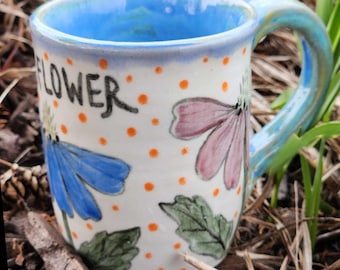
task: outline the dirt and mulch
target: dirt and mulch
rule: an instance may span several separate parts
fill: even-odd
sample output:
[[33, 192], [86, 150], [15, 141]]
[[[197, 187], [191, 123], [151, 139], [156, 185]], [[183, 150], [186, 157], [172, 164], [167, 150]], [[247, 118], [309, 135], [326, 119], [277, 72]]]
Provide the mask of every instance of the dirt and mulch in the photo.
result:
[[[56, 225], [52, 209], [40, 134], [40, 125], [32, 43], [28, 23], [29, 14], [44, 0], [1, 0], [0, 6], [0, 175], [4, 225], [6, 236], [7, 263], [9, 269], [48, 269], [45, 262], [60, 254], [56, 252], [48, 252], [56, 246], [67, 251], [72, 252], [57, 241], [56, 245], [48, 246], [41, 237], [46, 233], [53, 235], [54, 229], [45, 224]], [[318, 219], [319, 224], [316, 248], [312, 253], [307, 226], [307, 219], [302, 217], [304, 196], [299, 159], [295, 159], [287, 170], [280, 187], [278, 205], [275, 209], [269, 205], [273, 187], [273, 180], [266, 176], [259, 180], [247, 204], [234, 240], [225, 261], [216, 269], [340, 269], [340, 165], [340, 138], [327, 139], [322, 198], [327, 205], [327, 210], [320, 211]], [[284, 29], [267, 36], [256, 48], [252, 61], [254, 90], [252, 97], [252, 126], [255, 132], [259, 130], [274, 117], [277, 112], [271, 109], [270, 104], [284, 90], [296, 86], [300, 67], [294, 34]], [[306, 149], [303, 153], [313, 167], [318, 156], [316, 149]], [[333, 120], [340, 120], [340, 102], [337, 100], [333, 113]], [[36, 221], [30, 231], [26, 229], [30, 218]], [[313, 0], [306, 1], [313, 9]]]

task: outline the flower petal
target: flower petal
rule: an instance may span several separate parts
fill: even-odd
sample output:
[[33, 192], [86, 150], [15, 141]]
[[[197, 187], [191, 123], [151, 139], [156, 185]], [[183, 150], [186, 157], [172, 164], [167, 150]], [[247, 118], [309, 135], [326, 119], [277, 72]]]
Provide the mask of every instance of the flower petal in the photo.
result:
[[229, 115], [229, 118], [225, 120], [222, 124], [215, 128], [208, 137], [204, 144], [202, 146], [197, 157], [196, 164], [196, 170], [199, 175], [205, 180], [209, 180], [217, 173], [221, 166], [229, 151], [233, 138], [235, 135], [235, 128], [237, 120], [237, 115], [235, 110], [234, 113]]
[[66, 143], [62, 143], [65, 150], [68, 160], [72, 165], [73, 169], [80, 178], [84, 181], [90, 185], [95, 189], [101, 192], [109, 194], [116, 194], [122, 192], [124, 186], [124, 182], [128, 175], [130, 171], [130, 167], [125, 162], [115, 158], [106, 156], [79, 148], [75, 146]]
[[234, 188], [238, 185], [240, 176], [245, 147], [246, 147], [245, 143], [246, 119], [246, 114], [245, 110], [242, 110], [236, 122], [235, 122], [231, 132], [234, 134], [233, 137], [229, 152], [226, 157], [224, 172], [224, 181], [227, 188], [228, 189]]
[[171, 133], [178, 138], [183, 139], [190, 139], [197, 136], [218, 125], [225, 121], [234, 110], [233, 106], [224, 104], [216, 100], [209, 98], [189, 98], [181, 101], [174, 106], [173, 111], [175, 118], [170, 129]]
[[68, 152], [64, 144], [60, 144], [59, 147], [60, 154], [57, 155], [59, 166], [60, 164], [60, 170], [62, 170], [62, 175], [64, 179], [66, 179], [65, 183], [68, 194], [72, 202], [74, 208], [79, 215], [84, 219], [92, 218], [94, 220], [101, 220], [101, 214], [100, 210], [97, 205], [95, 200], [89, 191], [88, 191], [80, 177], [74, 169], [74, 164], [71, 163], [69, 158], [70, 152]]
[[50, 183], [51, 194], [56, 201], [60, 209], [64, 211], [71, 217], [73, 217], [73, 211], [70, 203], [65, 185], [64, 179], [62, 173], [62, 171], [58, 162], [58, 157], [57, 157], [59, 153], [57, 149], [58, 148], [57, 144], [48, 139], [43, 137], [44, 150], [46, 158], [46, 162], [48, 169], [49, 185]]

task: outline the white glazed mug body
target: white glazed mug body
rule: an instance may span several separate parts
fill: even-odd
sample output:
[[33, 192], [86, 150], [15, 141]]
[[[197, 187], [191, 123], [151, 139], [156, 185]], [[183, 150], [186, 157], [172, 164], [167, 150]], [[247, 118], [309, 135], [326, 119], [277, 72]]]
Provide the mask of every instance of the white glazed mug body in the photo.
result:
[[[77, 162], [81, 163], [86, 162], [87, 155], [94, 153], [104, 155], [118, 160], [127, 167], [125, 177], [121, 181], [122, 187], [111, 194], [97, 190], [95, 184], [90, 186], [84, 177], [78, 180], [92, 195], [80, 193], [77, 187], [71, 187], [66, 176], [61, 176], [72, 206], [72, 199], [82, 201], [84, 196], [92, 196], [101, 213], [78, 215], [77, 211], [72, 210], [73, 217], [63, 215], [55, 202], [55, 212], [60, 226], [67, 240], [66, 231], [70, 230], [73, 244], [78, 247], [85, 241], [91, 241], [98, 232], [105, 231], [109, 233], [137, 228], [141, 231], [138, 243], [139, 253], [133, 262], [139, 266], [152, 267], [161, 266], [162, 257], [181, 262], [178, 252], [186, 252], [190, 250], [187, 241], [176, 233], [179, 224], [162, 209], [161, 203], [174, 203], [178, 195], [191, 201], [197, 196], [208, 205], [214, 215], [205, 225], [205, 229], [209, 229], [209, 223], [223, 216], [230, 229], [228, 238], [225, 243], [216, 241], [213, 253], [220, 251], [223, 255], [216, 260], [212, 258], [209, 263], [215, 264], [224, 257], [225, 251], [230, 242], [242, 210], [245, 178], [246, 137], [241, 125], [246, 125], [248, 114], [238, 114], [236, 107], [243, 85], [249, 86], [249, 59], [251, 44], [248, 40], [233, 50], [227, 49], [218, 56], [212, 56], [207, 49], [190, 60], [183, 61], [181, 57], [169, 59], [151, 59], [149, 63], [145, 60], [127, 59], [124, 65], [115, 63], [108, 55], [92, 56], [87, 60], [88, 55], [77, 58], [74, 54], [56, 54], [48, 48], [40, 48], [36, 50], [40, 101], [44, 131], [46, 137], [45, 149], [60, 157], [58, 151], [72, 151], [68, 145], [89, 151], [82, 154], [75, 154], [79, 160], [75, 161], [66, 154], [60, 154], [66, 161], [65, 166], [55, 167], [49, 163], [49, 170], [69, 170], [74, 174], [79, 174]], [[196, 169], [198, 156], [203, 146], [211, 140], [211, 148], [226, 148], [224, 138], [211, 138], [219, 133], [218, 127], [224, 123], [231, 128], [225, 132], [235, 133], [229, 140], [236, 147], [228, 146], [237, 151], [229, 155], [229, 159], [242, 159], [235, 168], [239, 171], [239, 179], [232, 179], [233, 183], [227, 188], [224, 178], [233, 173], [225, 170], [225, 156], [220, 158], [213, 169], [217, 171], [205, 180]], [[196, 135], [180, 136], [175, 126], [180, 121], [179, 117], [186, 118], [195, 126]], [[116, 99], [132, 108], [117, 106]], [[99, 156], [90, 162], [103, 162]], [[109, 162], [103, 173], [111, 170]], [[47, 138], [55, 132], [57, 139]], [[90, 166], [94, 164], [79, 164], [79, 166]], [[228, 114], [235, 119], [224, 118]], [[108, 111], [112, 111], [110, 115], [104, 118]], [[59, 150], [61, 143], [65, 150]], [[50, 178], [54, 178], [54, 173], [50, 173]], [[46, 153], [47, 161], [48, 157], [53, 154]], [[199, 119], [206, 115], [206, 120]], [[70, 91], [72, 83], [75, 88]], [[84, 209], [84, 213], [92, 211]], [[219, 235], [212, 236], [211, 240]], [[205, 252], [209, 252], [207, 246]]]

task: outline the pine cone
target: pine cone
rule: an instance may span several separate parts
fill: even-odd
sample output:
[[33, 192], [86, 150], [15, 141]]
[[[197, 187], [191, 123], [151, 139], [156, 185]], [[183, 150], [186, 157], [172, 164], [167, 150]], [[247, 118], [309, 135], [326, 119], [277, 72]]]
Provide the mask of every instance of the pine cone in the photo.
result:
[[13, 166], [0, 176], [2, 196], [3, 202], [12, 206], [17, 206], [23, 203], [27, 204], [28, 208], [35, 204], [39, 203], [39, 207], [46, 208], [43, 206], [50, 207], [50, 195], [46, 172], [45, 168], [39, 165], [30, 168], [22, 167], [15, 164]]

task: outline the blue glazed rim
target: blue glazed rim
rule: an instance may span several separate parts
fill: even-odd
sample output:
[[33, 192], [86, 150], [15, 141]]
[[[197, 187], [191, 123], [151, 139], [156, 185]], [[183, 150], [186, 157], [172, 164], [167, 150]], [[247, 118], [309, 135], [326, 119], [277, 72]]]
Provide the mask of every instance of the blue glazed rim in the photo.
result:
[[64, 45], [73, 46], [91, 49], [98, 49], [98, 47], [105, 49], [109, 48], [114, 49], [134, 49], [138, 48], [143, 50], [147, 49], [164, 48], [194, 45], [200, 46], [219, 43], [219, 41], [224, 43], [224, 46], [241, 42], [254, 36], [254, 32], [259, 22], [253, 7], [244, 1], [235, 1], [231, 0], [230, 3], [234, 4], [242, 8], [247, 17], [246, 21], [238, 26], [229, 30], [215, 34], [191, 38], [156, 41], [137, 42], [125, 41], [112, 41], [86, 38], [66, 33], [55, 29], [44, 23], [44, 16], [54, 8], [61, 4], [70, 3], [70, 0], [54, 0], [43, 4], [33, 12], [30, 18], [30, 25], [32, 33], [44, 38]]

